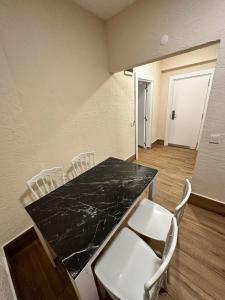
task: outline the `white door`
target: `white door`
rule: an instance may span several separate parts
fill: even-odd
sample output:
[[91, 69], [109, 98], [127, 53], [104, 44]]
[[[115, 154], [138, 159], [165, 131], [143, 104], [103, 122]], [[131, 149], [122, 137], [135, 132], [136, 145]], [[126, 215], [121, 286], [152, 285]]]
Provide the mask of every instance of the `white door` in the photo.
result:
[[152, 108], [151, 107], [152, 102], [151, 99], [151, 93], [152, 85], [150, 81], [146, 86], [146, 98], [145, 115], [145, 139], [146, 147], [151, 147], [151, 112]]
[[146, 90], [145, 92], [146, 84], [143, 82], [139, 81], [138, 84], [138, 145], [142, 147], [145, 147], [146, 141], [146, 132], [145, 124], [146, 98]]
[[138, 145], [145, 148], [150, 146], [150, 97], [151, 99], [150, 82], [140, 81], [138, 83]]
[[134, 96], [135, 106], [134, 113], [134, 117], [135, 123], [134, 121], [135, 127], [135, 159], [138, 160], [138, 77], [135, 71], [134, 74]]
[[170, 119], [168, 133], [168, 143], [177, 145], [186, 146], [194, 149], [197, 147], [198, 139], [200, 134], [202, 119], [203, 121], [205, 108], [207, 102], [208, 90], [210, 85], [210, 81], [211, 73], [192, 76], [187, 74], [179, 78], [174, 78], [171, 84], [172, 89], [170, 91], [171, 102], [172, 102], [170, 114]]

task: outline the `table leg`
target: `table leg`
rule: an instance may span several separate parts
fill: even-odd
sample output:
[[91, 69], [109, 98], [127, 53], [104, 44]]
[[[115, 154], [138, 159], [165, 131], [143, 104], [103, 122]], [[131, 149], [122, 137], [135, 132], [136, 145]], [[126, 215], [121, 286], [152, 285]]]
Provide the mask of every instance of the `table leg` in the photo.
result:
[[71, 281], [74, 287], [76, 293], [79, 300], [100, 300], [97, 289], [94, 277], [91, 266], [87, 265], [76, 278], [75, 280], [72, 278], [70, 274], [69, 275]]
[[153, 201], [155, 201], [156, 191], [156, 186], [158, 174], [157, 174], [149, 186], [148, 198]]

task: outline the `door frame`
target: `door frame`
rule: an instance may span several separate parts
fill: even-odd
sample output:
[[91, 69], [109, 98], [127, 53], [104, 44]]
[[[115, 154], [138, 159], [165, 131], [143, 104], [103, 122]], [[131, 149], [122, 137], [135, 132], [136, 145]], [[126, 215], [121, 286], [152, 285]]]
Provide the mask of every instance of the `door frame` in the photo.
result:
[[164, 146], [168, 146], [169, 132], [171, 117], [173, 94], [174, 85], [175, 81], [180, 79], [196, 77], [210, 75], [209, 80], [205, 102], [203, 112], [203, 118], [202, 118], [198, 137], [196, 150], [198, 150], [199, 145], [201, 137], [205, 119], [207, 109], [208, 105], [209, 97], [213, 80], [213, 76], [214, 74], [215, 68], [210, 68], [212, 69], [209, 69], [197, 71], [185, 73], [180, 74], [171, 76], [169, 80], [168, 102], [167, 104], [166, 123]]
[[151, 148], [152, 138], [152, 121], [153, 101], [153, 89], [154, 83], [153, 79], [149, 76], [145, 75], [140, 75], [136, 72], [134, 72], [134, 97], [135, 103], [134, 107], [135, 133], [135, 159], [138, 160], [138, 85], [139, 81], [145, 82], [150, 84], [151, 86], [150, 96], [149, 101], [149, 112], [148, 110], [149, 116], [149, 124], [150, 128], [149, 133], [147, 148]]

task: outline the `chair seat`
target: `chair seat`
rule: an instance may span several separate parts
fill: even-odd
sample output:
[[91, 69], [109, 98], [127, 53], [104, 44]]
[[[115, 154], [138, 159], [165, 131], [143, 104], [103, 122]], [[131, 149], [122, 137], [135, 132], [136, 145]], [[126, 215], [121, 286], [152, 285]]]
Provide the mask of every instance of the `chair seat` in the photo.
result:
[[165, 242], [170, 226], [173, 214], [163, 207], [156, 203], [148, 199], [143, 199], [138, 207], [130, 218], [128, 222], [128, 226], [137, 232], [143, 235], [153, 239]]
[[123, 228], [107, 250], [103, 254], [99, 259], [95, 266], [95, 272], [98, 278], [113, 297], [114, 299], [129, 300], [144, 300], [144, 283], [151, 278], [159, 268], [162, 263], [162, 260], [156, 256], [154, 252], [144, 241], [128, 228]]

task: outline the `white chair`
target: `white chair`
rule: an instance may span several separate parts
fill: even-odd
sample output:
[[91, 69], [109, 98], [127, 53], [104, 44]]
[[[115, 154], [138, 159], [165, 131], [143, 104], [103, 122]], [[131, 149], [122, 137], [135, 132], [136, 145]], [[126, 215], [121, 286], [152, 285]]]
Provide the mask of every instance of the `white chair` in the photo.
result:
[[[169, 211], [163, 207], [156, 203], [148, 199], [143, 199], [143, 200], [128, 221], [128, 226], [137, 232], [143, 235], [152, 239], [165, 242], [170, 225], [173, 214]], [[179, 226], [186, 205], [191, 193], [191, 186], [190, 181], [186, 179], [185, 189], [181, 201], [175, 210], [174, 216], [176, 217], [178, 226]]]
[[29, 180], [27, 181], [27, 185], [29, 189], [34, 197], [35, 201], [47, 194], [64, 184], [65, 184], [65, 178], [62, 167], [54, 167], [50, 169], [43, 170], [38, 174], [34, 176]]
[[83, 173], [91, 168], [95, 166], [95, 156], [94, 152], [84, 152], [86, 153], [81, 153], [73, 158], [71, 161], [73, 167], [74, 173], [74, 177], [81, 175]]
[[[27, 185], [33, 196], [35, 200], [37, 200], [42, 197], [59, 187], [66, 183], [64, 174], [63, 169], [62, 167], [54, 167], [50, 169], [43, 170], [39, 173], [31, 178], [31, 179], [27, 181]], [[45, 251], [51, 262], [54, 268], [55, 267], [56, 267], [54, 259], [57, 257], [55, 255], [49, 247], [47, 243], [36, 225], [34, 223], [34, 228]]]
[[153, 250], [138, 236], [134, 232], [127, 228], [123, 228], [116, 238], [105, 252], [99, 259], [96, 264], [94, 270], [98, 279], [105, 288], [113, 299], [128, 300], [154, 300], [158, 298], [158, 294], [164, 282], [167, 275], [167, 270], [170, 262], [175, 250], [177, 241], [178, 229], [176, 220], [173, 216], [165, 247], [164, 253], [162, 259], [156, 256]]

